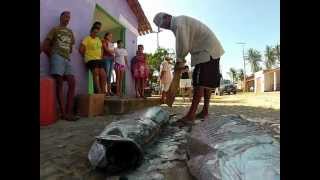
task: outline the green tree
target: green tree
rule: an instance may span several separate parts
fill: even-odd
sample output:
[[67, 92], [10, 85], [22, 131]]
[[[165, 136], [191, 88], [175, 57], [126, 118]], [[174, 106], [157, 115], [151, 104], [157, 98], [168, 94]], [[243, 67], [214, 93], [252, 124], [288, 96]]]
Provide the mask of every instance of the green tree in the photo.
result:
[[158, 71], [159, 73], [160, 69], [160, 65], [161, 63], [168, 54], [168, 50], [163, 48], [160, 48], [156, 50], [155, 53], [151, 54], [148, 54], [148, 63], [150, 67], [150, 69], [153, 69], [153, 71]]
[[[160, 66], [162, 62], [166, 56], [175, 56], [169, 53], [169, 49], [161, 48], [160, 48], [155, 51], [155, 52], [151, 54], [147, 54], [149, 69], [150, 67], [150, 75], [152, 76], [154, 73], [155, 72], [159, 73], [160, 71]], [[157, 78], [150, 78], [152, 80]]]
[[244, 80], [244, 71], [245, 70], [241, 69], [237, 72], [238, 79], [242, 81]]
[[262, 69], [263, 68], [261, 68], [259, 63], [262, 61], [260, 52], [252, 48], [251, 47], [248, 51], [248, 55], [247, 59], [250, 64], [252, 73], [254, 73]]
[[233, 83], [237, 80], [237, 73], [236, 69], [232, 68], [231, 67], [228, 73], [230, 77], [231, 78]]
[[280, 44], [279, 44], [277, 45], [276, 45], [274, 49], [275, 55], [277, 57], [277, 61], [279, 65], [280, 63]]
[[264, 61], [266, 69], [271, 69], [276, 63], [277, 58], [276, 57], [275, 50], [274, 48], [270, 46], [266, 46], [265, 55], [265, 61]]

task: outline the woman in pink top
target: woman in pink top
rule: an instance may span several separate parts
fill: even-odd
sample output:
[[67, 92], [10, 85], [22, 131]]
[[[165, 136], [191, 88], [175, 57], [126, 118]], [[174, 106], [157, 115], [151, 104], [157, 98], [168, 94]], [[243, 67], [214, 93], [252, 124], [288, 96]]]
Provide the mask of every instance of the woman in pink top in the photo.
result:
[[149, 69], [147, 63], [147, 57], [143, 52], [144, 48], [143, 45], [138, 45], [138, 50], [136, 56], [135, 56], [133, 61], [132, 70], [133, 76], [135, 80], [135, 84], [136, 96], [138, 99], [139, 97], [146, 98], [144, 97], [144, 93], [145, 81], [147, 80], [149, 73]]

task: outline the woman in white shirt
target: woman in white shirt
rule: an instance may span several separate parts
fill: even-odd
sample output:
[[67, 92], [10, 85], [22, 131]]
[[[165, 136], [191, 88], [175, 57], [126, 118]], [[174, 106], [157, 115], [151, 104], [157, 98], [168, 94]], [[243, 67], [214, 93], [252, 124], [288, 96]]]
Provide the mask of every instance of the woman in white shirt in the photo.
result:
[[122, 40], [118, 40], [117, 43], [117, 47], [115, 50], [115, 64], [114, 68], [116, 72], [116, 95], [120, 97], [124, 96], [123, 95], [122, 86], [125, 73], [126, 68], [128, 68], [128, 63], [127, 58], [128, 54], [126, 49], [123, 47], [123, 43]]

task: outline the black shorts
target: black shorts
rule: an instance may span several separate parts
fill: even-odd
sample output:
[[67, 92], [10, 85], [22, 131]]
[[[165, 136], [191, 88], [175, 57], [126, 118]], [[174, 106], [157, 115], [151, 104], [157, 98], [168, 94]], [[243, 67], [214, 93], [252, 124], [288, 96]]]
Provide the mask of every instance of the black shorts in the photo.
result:
[[193, 86], [196, 87], [200, 87], [198, 86], [209, 88], [215, 88], [220, 86], [220, 81], [222, 76], [220, 72], [220, 68], [219, 64], [220, 58], [216, 59], [212, 59], [212, 57], [210, 57], [210, 61], [208, 62], [203, 63], [199, 64], [196, 65], [192, 75]]
[[104, 68], [104, 61], [102, 60], [90, 60], [90, 61], [86, 63], [86, 67], [91, 70], [95, 69], [96, 68]]

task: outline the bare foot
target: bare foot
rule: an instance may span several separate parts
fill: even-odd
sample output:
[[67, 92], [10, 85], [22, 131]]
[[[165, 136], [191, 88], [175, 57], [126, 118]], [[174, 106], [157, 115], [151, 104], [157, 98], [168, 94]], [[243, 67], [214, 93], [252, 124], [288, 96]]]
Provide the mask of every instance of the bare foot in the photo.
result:
[[197, 114], [196, 115], [196, 119], [200, 119], [204, 120], [208, 118], [208, 113], [201, 112]]

